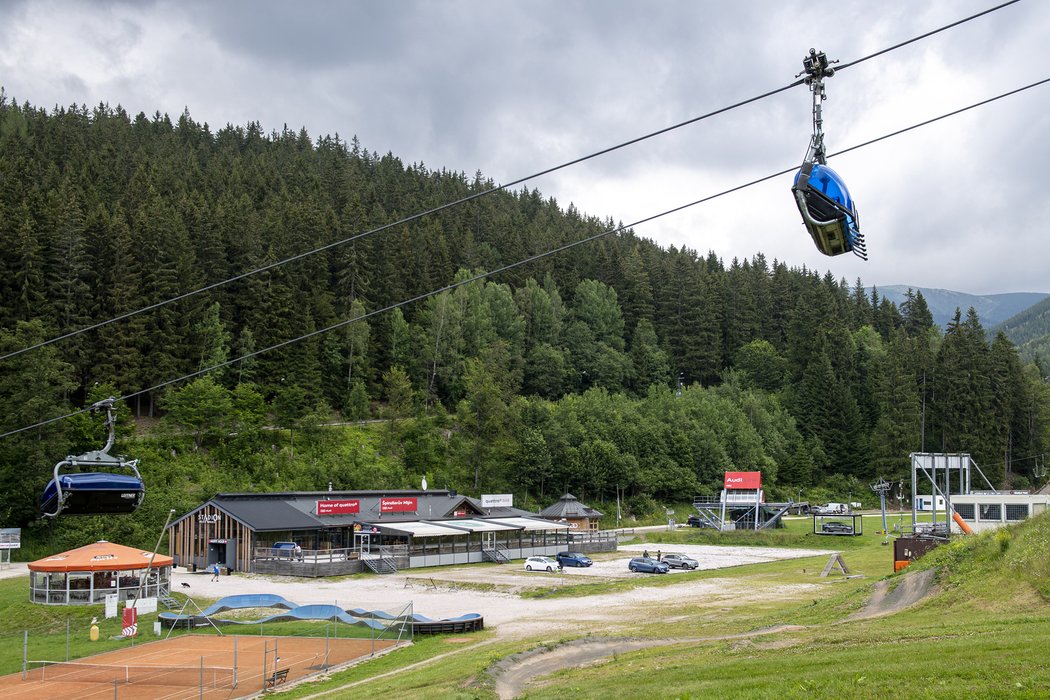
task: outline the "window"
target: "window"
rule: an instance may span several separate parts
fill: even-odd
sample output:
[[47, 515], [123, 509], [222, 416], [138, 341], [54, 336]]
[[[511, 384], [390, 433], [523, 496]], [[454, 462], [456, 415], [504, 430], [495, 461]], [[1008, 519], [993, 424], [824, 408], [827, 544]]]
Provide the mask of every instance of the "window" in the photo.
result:
[[1027, 519], [1029, 516], [1029, 504], [1006, 504], [1005, 508], [1006, 520], [1009, 521], [1018, 521]]
[[964, 503], [962, 504], [953, 504], [953, 507], [958, 515], [965, 520], [973, 521], [975, 518], [975, 505], [971, 503]]
[[995, 504], [980, 504], [980, 520], [985, 521], [1002, 521], [1002, 505], [997, 503]]

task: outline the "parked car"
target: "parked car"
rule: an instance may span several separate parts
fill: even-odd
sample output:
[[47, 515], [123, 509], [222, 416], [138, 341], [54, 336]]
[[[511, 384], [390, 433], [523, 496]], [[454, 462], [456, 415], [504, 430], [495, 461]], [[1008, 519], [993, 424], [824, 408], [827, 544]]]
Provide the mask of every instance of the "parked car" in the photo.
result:
[[811, 512], [818, 515], [837, 515], [849, 513], [851, 508], [845, 503], [827, 503], [827, 504], [817, 507], [811, 509]]
[[283, 559], [302, 559], [302, 551], [296, 542], [277, 542], [272, 545], [271, 554], [274, 558]]
[[643, 557], [638, 557], [630, 560], [628, 567], [630, 571], [634, 572], [657, 573], [666, 574], [669, 570], [669, 566], [665, 563], [651, 558]]
[[695, 527], [700, 528], [705, 526], [701, 518], [697, 515], [689, 515], [687, 519], [687, 525], [691, 527]]
[[526, 559], [524, 565], [525, 571], [532, 571], [537, 570], [551, 572], [558, 568], [558, 562], [553, 558], [546, 556], [534, 556]]
[[842, 522], [833, 521], [831, 522], [822, 523], [822, 532], [830, 534], [853, 534], [854, 530], [852, 526]]
[[563, 566], [580, 567], [590, 567], [594, 562], [584, 554], [576, 552], [559, 552], [556, 556], [556, 560], [560, 562]]
[[662, 562], [671, 568], [677, 568], [693, 570], [698, 568], [698, 561], [686, 555], [678, 553], [667, 553], [662, 556]]

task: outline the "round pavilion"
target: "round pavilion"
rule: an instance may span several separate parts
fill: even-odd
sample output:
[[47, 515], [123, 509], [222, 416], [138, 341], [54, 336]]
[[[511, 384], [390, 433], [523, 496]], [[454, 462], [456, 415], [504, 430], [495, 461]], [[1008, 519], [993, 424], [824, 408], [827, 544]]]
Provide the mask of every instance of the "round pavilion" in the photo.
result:
[[[170, 575], [173, 561], [171, 557], [104, 541], [99, 542], [44, 558], [28, 564], [30, 572], [30, 601], [36, 603], [66, 605], [84, 605], [104, 602], [107, 596], [116, 594], [121, 601], [138, 597], [154, 597], [167, 594], [170, 589]], [[140, 583], [143, 576], [147, 578], [140, 593]]]

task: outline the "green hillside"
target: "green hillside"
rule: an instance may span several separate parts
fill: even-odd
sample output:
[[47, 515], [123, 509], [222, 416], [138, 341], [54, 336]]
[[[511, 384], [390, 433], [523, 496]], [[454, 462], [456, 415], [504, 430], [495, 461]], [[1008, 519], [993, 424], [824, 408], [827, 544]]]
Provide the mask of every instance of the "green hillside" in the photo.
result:
[[1045, 299], [1022, 312], [1008, 319], [991, 330], [996, 332], [1001, 331], [1017, 346], [1023, 357], [1030, 361], [1038, 361], [1045, 376], [1050, 376], [1050, 299]]

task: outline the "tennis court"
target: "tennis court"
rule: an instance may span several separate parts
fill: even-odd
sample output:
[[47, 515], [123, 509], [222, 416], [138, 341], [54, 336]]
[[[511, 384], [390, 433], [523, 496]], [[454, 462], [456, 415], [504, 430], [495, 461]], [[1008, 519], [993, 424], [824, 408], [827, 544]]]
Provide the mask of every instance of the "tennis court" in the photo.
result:
[[290, 683], [395, 646], [395, 640], [382, 640], [304, 637], [183, 635], [166, 640], [147, 643], [66, 663], [31, 664], [25, 680], [20, 673], [0, 677], [0, 692], [6, 700], [50, 699], [60, 697], [84, 699], [123, 698], [131, 700], [192, 698], [229, 699], [249, 696], [264, 690], [264, 679], [283, 678]]

